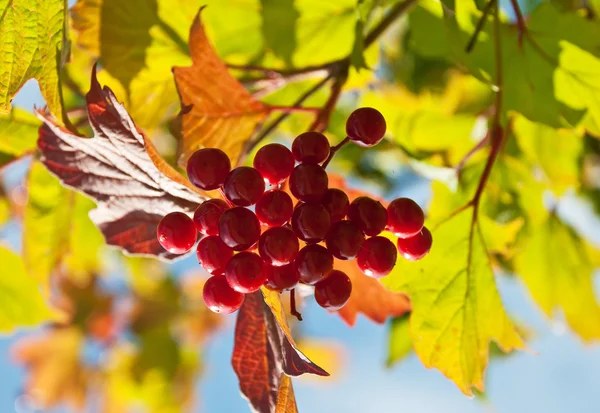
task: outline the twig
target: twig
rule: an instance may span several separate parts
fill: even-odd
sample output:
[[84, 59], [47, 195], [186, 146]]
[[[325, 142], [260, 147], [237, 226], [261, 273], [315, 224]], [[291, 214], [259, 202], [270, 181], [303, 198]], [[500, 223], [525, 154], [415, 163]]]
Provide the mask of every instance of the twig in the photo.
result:
[[321, 108], [317, 107], [312, 107], [290, 106], [285, 106], [269, 105], [268, 109], [271, 112], [277, 111], [286, 113], [303, 112], [316, 113], [318, 114], [321, 110]]
[[295, 289], [290, 290], [290, 311], [291, 315], [295, 316], [299, 321], [302, 321], [302, 317], [301, 313], [298, 312], [296, 306], [296, 300]]
[[474, 32], [471, 37], [465, 49], [466, 53], [470, 53], [474, 47], [477, 41], [478, 37], [480, 33], [483, 29], [487, 20], [487, 18], [493, 7], [496, 3], [496, 0], [489, 0], [484, 9], [481, 17], [478, 22]]
[[350, 141], [350, 137], [347, 137], [338, 144], [330, 148], [330, 152], [327, 159], [323, 162], [322, 167], [325, 169], [328, 165], [337, 151]]
[[464, 156], [455, 168], [458, 176], [460, 177], [460, 175], [467, 161], [476, 153], [480, 150], [485, 147], [485, 146], [489, 141], [489, 136], [487, 133], [486, 136], [482, 139], [466, 154]]
[[331, 85], [331, 91], [327, 101], [323, 107], [318, 113], [316, 118], [309, 128], [309, 132], [310, 131], [324, 132], [327, 128], [332, 113], [338, 100], [342, 90], [343, 86], [347, 79], [347, 69], [346, 73], [336, 78], [335, 82]]
[[510, 0], [517, 19], [518, 35], [518, 43], [520, 48], [523, 43], [523, 37], [527, 30], [526, 23], [519, 5], [517, 0]]
[[416, 3], [416, 0], [407, 0], [401, 3], [398, 3], [391, 8], [389, 13], [365, 36], [364, 45], [365, 50], [380, 37], [396, 19], [406, 12], [412, 5]]

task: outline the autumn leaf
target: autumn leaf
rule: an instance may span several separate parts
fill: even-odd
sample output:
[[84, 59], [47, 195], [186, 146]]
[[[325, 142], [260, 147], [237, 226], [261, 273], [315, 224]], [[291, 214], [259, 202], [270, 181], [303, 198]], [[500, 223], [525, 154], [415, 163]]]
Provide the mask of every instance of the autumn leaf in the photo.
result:
[[282, 373], [277, 396], [277, 402], [275, 410], [275, 413], [297, 413], [298, 409], [297, 407], [291, 378], [284, 373]]
[[[277, 306], [276, 301], [278, 297], [272, 293], [266, 293], [267, 304], [260, 291], [247, 295], [237, 317], [234, 348], [232, 359], [232, 364], [240, 382], [240, 390], [249, 401], [254, 410], [261, 413], [272, 413], [279, 412], [278, 407], [279, 391], [282, 381], [282, 375], [297, 376], [308, 373], [327, 377], [328, 373], [307, 359], [295, 346], [289, 333], [281, 305]], [[293, 406], [292, 401], [281, 402], [286, 406]], [[283, 412], [292, 412], [295, 410], [283, 410]], [[292, 397], [282, 395], [281, 398]]]
[[80, 354], [85, 338], [81, 331], [75, 328], [65, 328], [61, 329], [55, 329], [39, 336], [26, 338], [19, 341], [12, 350], [13, 356], [17, 362], [24, 365], [28, 371], [25, 387], [28, 394], [35, 395], [35, 401], [45, 408], [52, 408], [66, 402], [74, 409], [80, 411], [85, 407], [89, 383], [93, 378], [91, 371], [80, 362]]
[[474, 389], [484, 391], [484, 373], [488, 359], [490, 341], [494, 340], [503, 351], [523, 348], [523, 343], [503, 307], [495, 282], [486, 244], [495, 236], [505, 240], [511, 233], [513, 238], [521, 226], [509, 225], [503, 226], [497, 225], [489, 230], [479, 222], [471, 207], [457, 214], [432, 231], [434, 242], [430, 253], [420, 261], [414, 262], [399, 260], [392, 273], [383, 280], [384, 284], [394, 291], [404, 291], [409, 295], [412, 306], [410, 318], [410, 334], [415, 351], [426, 367], [435, 367], [454, 382], [466, 394], [471, 395]]
[[50, 117], [39, 114], [44, 124], [40, 129], [38, 146], [42, 154], [41, 160], [51, 172], [58, 176], [64, 185], [83, 192], [97, 201], [97, 208], [90, 212], [91, 218], [101, 230], [108, 244], [118, 247], [131, 254], [154, 255], [169, 259], [174, 257], [162, 248], [156, 238], [156, 225], [165, 214], [175, 211], [192, 212], [203, 199], [203, 195], [161, 158], [152, 144], [136, 126], [134, 122], [109, 88], [102, 89], [96, 78], [95, 69], [92, 74], [92, 86], [86, 97], [89, 117], [95, 136], [87, 139], [73, 134], [57, 125]]
[[0, 60], [3, 64], [0, 68], [0, 113], [10, 113], [11, 102], [14, 96], [29, 79], [35, 78], [38, 82], [41, 91], [52, 114], [67, 122], [63, 109], [60, 85], [59, 72], [63, 62], [67, 60], [68, 48], [66, 44], [65, 27], [66, 2], [62, 0], [14, 0], [0, 2]]
[[180, 154], [179, 163], [183, 166], [191, 154], [202, 147], [212, 147], [221, 149], [228, 154], [234, 164], [239, 159], [244, 142], [251, 136], [258, 124], [262, 122], [269, 113], [269, 107], [253, 98], [251, 94], [231, 75], [210, 44], [198, 14], [191, 29], [190, 36], [191, 67], [175, 67], [173, 71], [181, 100], [182, 109], [182, 137], [179, 150]]
[[524, 242], [520, 252], [514, 259], [516, 273], [524, 280], [532, 296], [547, 316], [551, 317], [555, 309], [561, 309], [564, 313], [567, 322], [585, 341], [600, 340], [600, 305], [595, 297], [592, 274], [594, 267], [584, 241], [555, 215], [549, 215], [547, 219], [539, 225], [532, 228], [530, 236]]
[[22, 258], [0, 244], [0, 260], [2, 270], [0, 276], [0, 332], [11, 332], [21, 327], [33, 326], [46, 321], [50, 321], [55, 317], [45, 301], [34, 278], [27, 274]]

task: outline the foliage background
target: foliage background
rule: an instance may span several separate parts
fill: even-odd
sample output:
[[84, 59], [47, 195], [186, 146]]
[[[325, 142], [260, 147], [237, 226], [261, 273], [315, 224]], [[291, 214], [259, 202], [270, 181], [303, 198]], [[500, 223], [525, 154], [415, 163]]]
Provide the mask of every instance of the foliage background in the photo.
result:
[[[532, 302], [518, 278], [498, 277], [500, 291], [509, 313], [518, 315], [518, 320], [532, 330], [532, 336], [528, 341], [529, 348], [541, 355], [518, 353], [506, 358], [494, 358], [490, 364], [487, 382], [489, 386], [485, 396], [472, 400], [464, 398], [451, 383], [434, 370], [426, 370], [413, 354], [390, 370], [384, 369], [387, 349], [387, 328], [382, 329], [361, 317], [355, 329], [348, 329], [337, 317], [326, 314], [310, 303], [306, 311], [308, 322], [303, 324], [303, 332], [310, 337], [333, 342], [333, 349], [340, 349], [339, 366], [333, 369], [334, 379], [302, 378], [297, 381], [296, 392], [301, 411], [319, 412], [332, 411], [358, 412], [371, 411], [413, 411], [417, 412], [460, 411], [504, 411], [593, 412], [600, 402], [594, 383], [600, 382], [600, 351], [595, 347], [584, 346], [560, 319], [549, 324]], [[229, 366], [232, 336], [230, 317], [225, 332], [212, 339], [203, 351], [204, 373], [196, 386], [199, 404], [206, 412], [245, 411], [247, 403], [236, 395], [237, 382]], [[387, 187], [374, 184], [382, 181], [382, 171], [368, 169], [353, 172], [354, 183], [363, 189], [390, 198], [407, 194], [426, 206], [431, 198], [429, 183], [405, 167], [393, 166], [386, 169]], [[555, 182], [562, 197], [558, 205], [558, 214], [594, 244], [600, 245], [600, 224], [589, 203], [565, 190], [573, 187], [573, 176], [559, 176]], [[35, 409], [27, 404], [27, 398], [20, 397], [24, 380], [22, 370], [10, 364], [10, 346], [14, 338], [2, 338], [2, 377], [0, 381], [0, 405], [21, 412]], [[33, 103], [42, 106], [42, 100], [30, 82], [13, 101], [15, 107], [24, 107], [31, 111]], [[9, 221], [0, 231], [1, 238], [18, 249], [21, 245], [19, 224]], [[91, 342], [84, 349], [84, 359], [91, 364], [102, 362], [102, 351]], [[116, 271], [108, 275], [106, 285], [117, 292], [123, 287], [124, 274]], [[197, 266], [192, 258], [173, 266], [175, 278]], [[336, 165], [339, 171], [350, 172], [348, 165], [356, 158], [356, 153], [349, 153]], [[24, 171], [18, 167], [3, 178], [10, 184], [18, 183]], [[142, 110], [140, 123], [152, 126], [153, 117], [145, 118]], [[227, 48], [216, 43], [220, 52], [227, 54]], [[351, 106], [354, 100], [350, 97], [344, 102]], [[336, 118], [334, 113], [332, 130], [336, 128]], [[237, 27], [227, 21], [224, 27]], [[386, 101], [376, 101], [375, 105], [384, 105]], [[235, 58], [235, 43], [230, 54]], [[284, 47], [278, 51], [286, 58]], [[533, 9], [535, 3], [523, 5]], [[343, 117], [338, 115], [337, 128]], [[292, 122], [286, 128], [296, 127]], [[565, 186], [560, 179], [567, 179]], [[511, 10], [504, 4], [504, 10]]]

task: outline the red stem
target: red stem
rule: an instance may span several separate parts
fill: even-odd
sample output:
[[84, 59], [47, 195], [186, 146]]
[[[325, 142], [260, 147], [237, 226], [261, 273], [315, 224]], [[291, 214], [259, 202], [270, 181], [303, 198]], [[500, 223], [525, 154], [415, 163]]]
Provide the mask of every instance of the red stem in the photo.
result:
[[322, 165], [323, 168], [325, 169], [328, 165], [337, 151], [340, 149], [350, 141], [350, 139], [348, 136], [337, 145], [331, 147], [329, 155]]
[[517, 0], [510, 0], [517, 19], [517, 25], [519, 34], [518, 35], [518, 42], [520, 48], [523, 42], [523, 37], [527, 29], [526, 26], [525, 20]]
[[296, 306], [296, 302], [295, 289], [290, 290], [290, 311], [291, 315], [295, 316], [299, 321], [302, 321], [302, 317], [301, 313], [298, 312]]
[[286, 113], [302, 112], [317, 113], [321, 110], [319, 107], [310, 107], [288, 106], [284, 106], [270, 105], [269, 107], [269, 111], [271, 112], [278, 111]]

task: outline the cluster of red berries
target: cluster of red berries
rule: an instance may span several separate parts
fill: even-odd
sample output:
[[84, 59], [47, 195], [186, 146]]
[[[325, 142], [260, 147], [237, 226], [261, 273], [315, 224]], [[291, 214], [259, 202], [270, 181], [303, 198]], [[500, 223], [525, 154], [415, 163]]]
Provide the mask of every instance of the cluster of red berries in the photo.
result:
[[[171, 253], [180, 254], [188, 252], [195, 244], [198, 231], [203, 235], [196, 249], [198, 261], [213, 276], [205, 283], [203, 295], [206, 305], [217, 313], [232, 313], [241, 307], [245, 294], [255, 292], [262, 286], [277, 291], [293, 290], [299, 283], [314, 286], [315, 299], [320, 306], [332, 310], [340, 309], [347, 303], [352, 291], [351, 279], [344, 273], [334, 269], [334, 257], [341, 260], [356, 260], [361, 271], [369, 277], [380, 278], [390, 273], [395, 265], [398, 251], [408, 260], [418, 260], [427, 254], [432, 244], [431, 233], [424, 226], [424, 213], [417, 203], [407, 198], [394, 199], [386, 209], [380, 202], [362, 195], [351, 202], [342, 190], [328, 187], [328, 176], [324, 168], [340, 145], [332, 148], [324, 134], [306, 131], [294, 140], [291, 151], [282, 144], [267, 144], [257, 152], [252, 167], [242, 166], [232, 170], [229, 158], [220, 149], [206, 148], [195, 152], [187, 162], [187, 173], [191, 183], [203, 190], [220, 190], [225, 200], [212, 198], [199, 205], [192, 219], [182, 212], [170, 213], [161, 220], [157, 229], [157, 236], [161, 245]], [[373, 146], [382, 140], [386, 129], [385, 118], [374, 108], [359, 108], [351, 114], [346, 123], [347, 137], [342, 144], [349, 141], [365, 147]], [[392, 241], [379, 235], [385, 228], [398, 237], [397, 248]], [[282, 189], [286, 181], [296, 201]]]

